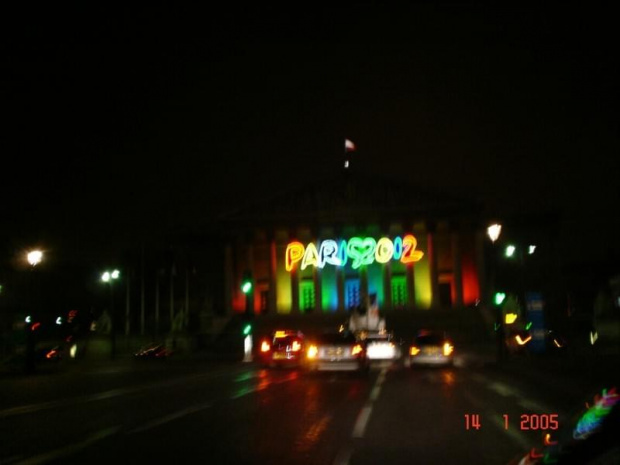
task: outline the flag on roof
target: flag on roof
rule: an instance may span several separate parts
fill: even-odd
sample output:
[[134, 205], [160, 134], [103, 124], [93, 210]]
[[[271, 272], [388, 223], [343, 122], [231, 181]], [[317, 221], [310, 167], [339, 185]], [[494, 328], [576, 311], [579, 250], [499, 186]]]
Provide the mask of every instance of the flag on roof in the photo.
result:
[[354, 151], [356, 150], [355, 144], [350, 140], [349, 139], [345, 139], [345, 152]]

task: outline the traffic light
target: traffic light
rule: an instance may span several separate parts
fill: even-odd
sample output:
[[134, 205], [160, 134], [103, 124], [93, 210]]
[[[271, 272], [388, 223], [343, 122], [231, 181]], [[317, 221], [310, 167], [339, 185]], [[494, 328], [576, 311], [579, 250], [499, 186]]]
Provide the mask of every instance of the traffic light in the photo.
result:
[[506, 294], [503, 292], [496, 292], [494, 296], [494, 301], [495, 305], [501, 305], [504, 301], [506, 297]]
[[244, 336], [248, 336], [251, 333], [252, 329], [252, 325], [248, 323], [248, 324], [245, 325], [243, 329], [243, 334]]
[[242, 280], [241, 287], [242, 292], [247, 295], [251, 292], [253, 287], [251, 275], [249, 272], [245, 272]]

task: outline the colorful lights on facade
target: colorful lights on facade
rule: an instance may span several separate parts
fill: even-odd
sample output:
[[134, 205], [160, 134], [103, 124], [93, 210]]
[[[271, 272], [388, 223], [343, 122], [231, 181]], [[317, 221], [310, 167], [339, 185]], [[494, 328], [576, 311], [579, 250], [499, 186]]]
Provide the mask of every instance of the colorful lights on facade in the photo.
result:
[[377, 240], [371, 237], [352, 237], [348, 241], [328, 239], [321, 242], [318, 247], [312, 242], [304, 246], [301, 242], [295, 241], [288, 244], [285, 253], [285, 270], [291, 272], [299, 262], [301, 271], [311, 266], [323, 269], [327, 264], [339, 267], [346, 265], [350, 259], [352, 269], [357, 269], [364, 265], [370, 265], [375, 262], [384, 264], [392, 260], [399, 261], [404, 264], [419, 262], [425, 254], [417, 249], [417, 240], [413, 235], [409, 234], [402, 237], [398, 236], [392, 240], [386, 237], [382, 237]]

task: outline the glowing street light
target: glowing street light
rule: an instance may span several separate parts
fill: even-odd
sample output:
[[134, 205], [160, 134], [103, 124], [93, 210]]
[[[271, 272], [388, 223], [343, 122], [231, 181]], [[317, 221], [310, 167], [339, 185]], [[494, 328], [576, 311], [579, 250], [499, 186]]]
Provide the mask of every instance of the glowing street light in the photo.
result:
[[112, 271], [105, 271], [101, 276], [101, 280], [107, 283], [112, 281], [110, 280], [115, 280], [119, 279], [120, 275], [120, 271], [116, 269]]
[[41, 262], [43, 258], [43, 252], [40, 250], [33, 250], [28, 252], [26, 257], [29, 264], [34, 267], [35, 266]]
[[501, 232], [502, 226], [499, 224], [491, 224], [487, 229], [487, 234], [493, 243], [499, 238]]

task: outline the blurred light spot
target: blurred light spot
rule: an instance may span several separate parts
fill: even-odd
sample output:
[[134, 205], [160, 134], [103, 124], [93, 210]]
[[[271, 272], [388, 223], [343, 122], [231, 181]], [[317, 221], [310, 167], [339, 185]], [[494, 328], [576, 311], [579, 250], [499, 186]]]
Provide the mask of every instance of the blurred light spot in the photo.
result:
[[505, 256], [508, 257], [512, 257], [514, 254], [516, 250], [516, 247], [512, 245], [508, 245], [505, 250]]
[[508, 324], [513, 324], [516, 320], [518, 316], [517, 314], [513, 313], [507, 313], [505, 316], [505, 323]]

